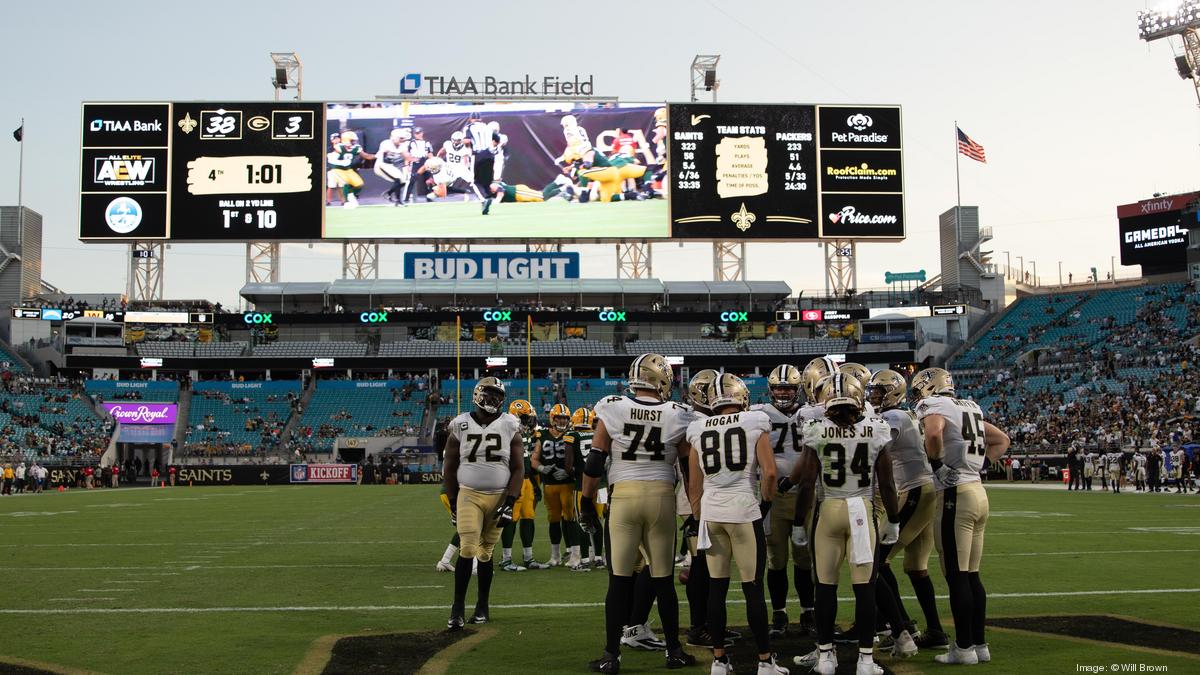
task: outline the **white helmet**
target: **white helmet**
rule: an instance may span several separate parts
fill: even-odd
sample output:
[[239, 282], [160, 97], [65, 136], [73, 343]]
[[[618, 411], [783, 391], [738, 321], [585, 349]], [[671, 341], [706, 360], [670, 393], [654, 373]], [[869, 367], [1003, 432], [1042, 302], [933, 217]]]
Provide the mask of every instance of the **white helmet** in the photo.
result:
[[571, 128], [577, 126], [577, 122], [576, 118], [572, 115], [565, 115], [559, 120], [563, 128]]
[[456, 149], [460, 148], [464, 142], [465, 136], [462, 131], [456, 131], [451, 134], [450, 140], [453, 147]]

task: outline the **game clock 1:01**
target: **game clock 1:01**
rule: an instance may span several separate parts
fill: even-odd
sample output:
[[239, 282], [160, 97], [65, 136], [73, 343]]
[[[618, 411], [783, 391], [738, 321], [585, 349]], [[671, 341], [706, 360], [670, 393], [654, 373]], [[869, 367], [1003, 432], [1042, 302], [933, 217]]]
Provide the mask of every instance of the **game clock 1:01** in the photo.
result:
[[315, 240], [321, 238], [323, 210], [323, 140], [318, 132], [324, 126], [322, 104], [291, 102], [247, 102], [243, 103], [174, 103], [172, 115], [171, 239], [179, 241], [262, 240]]

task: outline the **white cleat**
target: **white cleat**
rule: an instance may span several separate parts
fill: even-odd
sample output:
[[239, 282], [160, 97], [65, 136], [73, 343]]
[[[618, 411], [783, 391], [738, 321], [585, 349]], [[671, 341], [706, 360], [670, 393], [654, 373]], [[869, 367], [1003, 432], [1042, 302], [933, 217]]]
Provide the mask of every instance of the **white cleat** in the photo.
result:
[[547, 564], [550, 567], [557, 567], [562, 566], [562, 562], [560, 558], [551, 558]]
[[837, 670], [837, 660], [835, 651], [831, 650], [821, 650], [816, 664], [813, 668], [813, 672], [819, 675], [835, 675]]
[[908, 631], [903, 631], [895, 641], [891, 649], [891, 656], [901, 658], [908, 658], [914, 656], [918, 653], [919, 649], [914, 640]]
[[713, 661], [710, 670], [710, 675], [732, 675], [734, 671], [726, 656], [725, 662], [715, 659]]
[[648, 625], [644, 624], [642, 625], [628, 626], [624, 628], [621, 640], [621, 644], [630, 648], [651, 651], [661, 651], [666, 649], [666, 643], [658, 637]]
[[345, 209], [354, 209], [358, 207], [358, 202], [357, 198], [355, 194], [352, 193], [347, 196], [344, 206]]
[[961, 649], [955, 644], [951, 644], [949, 651], [945, 654], [939, 654], [935, 656], [935, 661], [946, 664], [976, 665], [979, 661], [977, 654], [973, 648]]
[[883, 675], [883, 668], [872, 660], [864, 660], [860, 658], [857, 663], [856, 670], [856, 675]]
[[813, 669], [819, 661], [820, 653], [820, 649], [815, 649], [808, 653], [800, 656], [793, 657], [793, 662], [795, 665], [808, 668]]
[[788, 668], [781, 666], [777, 663], [777, 655], [772, 653], [767, 661], [759, 661], [757, 668], [757, 675], [788, 675], [790, 671]]
[[991, 656], [989, 646], [985, 643], [980, 645], [976, 645], [973, 647], [979, 663], [985, 663], [991, 661]]
[[455, 568], [454, 564], [451, 563], [444, 560], [441, 560], [436, 564], [435, 571], [442, 572], [453, 572]]

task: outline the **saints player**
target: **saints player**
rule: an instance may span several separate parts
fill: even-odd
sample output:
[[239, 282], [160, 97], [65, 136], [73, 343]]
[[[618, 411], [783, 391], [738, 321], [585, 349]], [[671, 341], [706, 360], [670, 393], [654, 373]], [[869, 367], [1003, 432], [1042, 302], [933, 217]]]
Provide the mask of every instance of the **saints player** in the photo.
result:
[[1123, 453], [1117, 449], [1106, 454], [1108, 477], [1112, 493], [1116, 494], [1120, 492], [1120, 469]]
[[447, 197], [449, 190], [472, 193], [482, 202], [485, 198], [475, 183], [474, 162], [474, 155], [471, 148], [466, 142], [465, 135], [460, 131], [455, 131], [434, 156], [444, 161], [441, 171], [431, 172], [434, 183], [434, 193], [441, 198]]
[[550, 567], [562, 566], [561, 543], [564, 537], [569, 550], [568, 566], [578, 568], [580, 554], [575, 529], [574, 461], [567, 452], [565, 436], [571, 425], [571, 411], [565, 404], [554, 404], [550, 412], [550, 427], [536, 430], [533, 436], [533, 451], [531, 457], [531, 468], [540, 474], [544, 485], [544, 495], [548, 514], [551, 549]]
[[333, 151], [327, 159], [333, 173], [342, 184], [341, 190], [345, 201], [344, 208], [351, 209], [358, 207], [357, 195], [361, 192], [364, 184], [363, 180], [354, 168], [362, 160], [374, 160], [376, 155], [365, 152], [359, 142], [357, 133], [348, 129], [341, 133], [339, 143], [335, 145]]
[[[595, 413], [584, 407], [580, 407], [571, 414], [571, 430], [565, 434], [564, 441], [567, 453], [572, 455], [577, 503], [582, 497], [583, 472], [580, 470], [591, 448], [595, 418]], [[592, 568], [600, 569], [605, 567], [603, 555], [603, 532], [597, 531], [591, 535], [578, 531], [581, 559], [580, 571]], [[606, 485], [600, 484], [596, 509], [599, 517], [603, 518], [604, 505], [607, 501]]]
[[893, 615], [891, 619], [895, 642], [893, 654], [911, 657], [919, 648], [948, 647], [948, 641], [939, 619], [933, 584], [928, 573], [928, 563], [934, 543], [932, 525], [937, 496], [933, 484], [933, 472], [926, 455], [920, 425], [913, 413], [901, 407], [908, 397], [908, 389], [904, 376], [886, 368], [877, 372], [871, 377], [867, 391], [869, 399], [892, 429], [895, 437], [889, 450], [900, 507], [900, 529], [898, 542], [894, 545], [880, 545], [877, 560], [877, 596], [887, 592], [892, 600], [881, 598], [880, 607], [892, 615], [898, 610], [903, 616], [902, 624], [907, 628], [908, 618], [904, 612], [896, 578], [888, 564], [898, 551], [904, 550], [904, 569], [912, 584], [926, 620], [926, 629], [914, 643], [907, 631], [902, 631]]
[[912, 382], [913, 395], [919, 400], [914, 410], [924, 426], [926, 450], [935, 473], [935, 484], [939, 492], [934, 525], [935, 542], [947, 581], [956, 635], [948, 653], [935, 656], [937, 662], [953, 664], [972, 664], [989, 661], [992, 657], [984, 636], [986, 595], [979, 573], [989, 506], [987, 495], [981, 483], [980, 474], [988, 462], [998, 460], [1009, 447], [1009, 438], [999, 429], [986, 421], [977, 402], [956, 397], [952, 377], [941, 368], [929, 368], [916, 373]]
[[[521, 494], [514, 508], [514, 522], [505, 527], [502, 533], [502, 560], [500, 566], [501, 571], [523, 571], [527, 569], [545, 569], [549, 566], [535, 560], [533, 556], [533, 544], [535, 532], [535, 513], [536, 505], [542, 498], [538, 474], [532, 471], [530, 464], [530, 457], [532, 450], [532, 436], [537, 425], [536, 415], [531, 404], [526, 399], [516, 399], [509, 405], [509, 413], [521, 422], [521, 433], [524, 445], [524, 477]], [[523, 549], [523, 565], [517, 565], [512, 559], [512, 547], [518, 527]]]
[[449, 427], [450, 433], [445, 449], [443, 470], [446, 493], [452, 508], [451, 518], [457, 528], [461, 541], [460, 555], [456, 564], [454, 597], [447, 629], [454, 632], [463, 628], [465, 598], [472, 574], [473, 561], [478, 560], [479, 587], [476, 606], [470, 623], [487, 623], [490, 619], [489, 598], [493, 572], [492, 552], [502, 530], [513, 518], [513, 508], [520, 493], [523, 480], [523, 445], [517, 418], [503, 411], [505, 385], [496, 377], [485, 377], [475, 385], [472, 396], [475, 409], [452, 420]]
[[[698, 519], [690, 515], [682, 527], [685, 540], [691, 556], [691, 561], [686, 581], [686, 596], [688, 600], [690, 616], [690, 627], [687, 633], [687, 644], [691, 646], [712, 647], [714, 643], [711, 635], [706, 626], [708, 618], [707, 608], [710, 577], [705, 553], [697, 549], [698, 527]], [[690, 420], [702, 419], [712, 415], [708, 400], [709, 386], [721, 375], [714, 369], [705, 369], [696, 373], [688, 383], [687, 396], [690, 408]], [[691, 501], [684, 495], [690, 510]]]
[[758, 656], [757, 672], [761, 674], [787, 674], [788, 670], [777, 665], [770, 649], [770, 638], [762, 580], [766, 563], [766, 537], [763, 530], [763, 513], [755, 481], [761, 478], [761, 503], [771, 503], [776, 489], [776, 462], [770, 440], [772, 421], [762, 410], [748, 410], [749, 392], [741, 379], [731, 374], [722, 374], [709, 386], [707, 397], [713, 416], [694, 420], [688, 426], [686, 436], [695, 461], [690, 462], [691, 507], [693, 516], [699, 521], [700, 547], [704, 550], [710, 576], [707, 627], [713, 638], [713, 661], [710, 671], [712, 675], [729, 675], [734, 671], [725, 652], [726, 602], [730, 581], [731, 563], [736, 560], [746, 604], [747, 620], [755, 639]]
[[406, 154], [411, 137], [411, 130], [398, 128], [392, 130], [388, 138], [381, 142], [375, 156], [374, 173], [382, 179], [391, 183], [390, 187], [383, 193], [384, 197], [399, 206], [404, 187], [411, 175], [411, 170], [407, 163]]
[[879, 491], [888, 520], [879, 532], [880, 544], [895, 544], [899, 533], [899, 511], [889, 448], [893, 431], [883, 419], [864, 416], [864, 390], [857, 378], [839, 372], [822, 380], [815, 390], [819, 401], [826, 406], [825, 417], [804, 424], [802, 453], [787, 481], [781, 483], [781, 490], [795, 484], [801, 486], [792, 538], [797, 544], [809, 542], [808, 498], [817, 483], [823, 486], [823, 495], [811, 534], [817, 578], [815, 615], [818, 635], [818, 657], [813, 671], [821, 675], [833, 675], [838, 667], [833, 646], [833, 631], [837, 608], [837, 586], [842, 562], [848, 559], [855, 598], [855, 624], [859, 632], [857, 675], [880, 675], [883, 671], [873, 660], [876, 605], [873, 570], [875, 541], [872, 494]]
[[611, 491], [608, 517], [605, 524], [609, 549], [610, 575], [605, 607], [606, 641], [604, 655], [588, 664], [594, 672], [617, 673], [620, 669], [620, 641], [633, 604], [634, 568], [642, 549], [648, 559], [666, 644], [666, 667], [681, 668], [695, 664], [695, 658], [683, 651], [678, 636], [678, 601], [673, 583], [675, 462], [678, 456], [686, 463], [689, 449], [684, 435], [689, 414], [685, 407], [669, 400], [674, 373], [662, 355], [647, 353], [635, 358], [628, 371], [629, 396], [611, 396], [596, 404], [597, 421], [592, 449], [585, 462], [583, 511], [589, 531], [599, 526], [594, 506], [600, 476], [604, 475], [606, 462], [611, 459], [608, 477]]
[[[775, 497], [767, 514], [766, 541], [766, 581], [773, 611], [770, 631], [772, 636], [782, 636], [786, 631], [788, 620], [786, 606], [789, 589], [787, 574], [789, 552], [794, 566], [794, 581], [801, 603], [800, 623], [802, 631], [807, 631], [813, 624], [813, 589], [811, 577], [811, 555], [806, 547], [794, 547], [790, 539], [791, 525], [795, 515], [796, 493], [790, 492]], [[790, 475], [800, 449], [799, 426], [796, 420], [801, 404], [800, 389], [802, 372], [790, 364], [783, 364], [772, 370], [768, 377], [768, 387], [771, 400], [769, 404], [752, 406], [751, 410], [764, 412], [770, 421], [770, 441], [777, 476]]]
[[1141, 492], [1146, 490], [1147, 468], [1146, 470], [1147, 459], [1145, 453], [1139, 450], [1134, 454], [1134, 469], [1135, 491]]

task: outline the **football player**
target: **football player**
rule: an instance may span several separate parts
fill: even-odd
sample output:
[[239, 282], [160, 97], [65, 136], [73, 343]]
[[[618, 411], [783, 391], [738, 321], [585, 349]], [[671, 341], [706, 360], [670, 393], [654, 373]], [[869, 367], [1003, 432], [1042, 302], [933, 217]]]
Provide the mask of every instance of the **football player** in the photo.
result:
[[690, 462], [691, 513], [699, 522], [700, 549], [704, 550], [710, 576], [707, 627], [713, 638], [713, 661], [710, 671], [711, 675], [728, 675], [734, 672], [725, 651], [726, 603], [730, 582], [731, 563], [736, 560], [746, 604], [747, 620], [755, 639], [758, 656], [757, 672], [761, 674], [787, 674], [788, 670], [777, 665], [775, 655], [771, 653], [769, 630], [763, 587], [766, 539], [763, 529], [763, 510], [755, 481], [761, 478], [761, 502], [770, 503], [776, 490], [776, 465], [770, 440], [771, 420], [762, 410], [748, 410], [749, 392], [742, 380], [731, 374], [722, 374], [708, 386], [707, 400], [712, 409], [712, 416], [695, 420], [689, 424], [686, 436], [695, 461]]
[[[573, 457], [573, 463], [577, 505], [582, 496], [583, 473], [580, 469], [591, 449], [595, 419], [594, 412], [585, 407], [580, 407], [571, 414], [571, 430], [563, 437], [567, 452]], [[578, 531], [581, 554], [581, 561], [584, 567], [600, 569], [605, 567], [604, 557], [603, 532], [597, 531], [589, 535]], [[598, 516], [602, 519], [604, 515], [604, 506], [607, 502], [607, 491], [602, 479], [598, 494], [598, 499], [595, 505]]]
[[988, 462], [998, 460], [1009, 447], [1009, 436], [985, 420], [979, 405], [971, 400], [957, 398], [951, 374], [941, 368], [928, 368], [917, 373], [912, 380], [912, 391], [917, 400], [915, 412], [924, 425], [925, 447], [935, 474], [935, 485], [940, 495], [934, 525], [935, 542], [947, 581], [956, 635], [948, 653], [935, 656], [937, 662], [951, 664], [971, 664], [990, 661], [991, 657], [984, 635], [986, 594], [979, 572], [989, 508], [988, 498], [981, 482], [980, 473]]
[[1122, 452], [1118, 450], [1108, 452], [1106, 456], [1107, 464], [1108, 478], [1111, 488], [1112, 493], [1116, 494], [1120, 492], [1120, 467], [1123, 456]]
[[[804, 632], [813, 626], [813, 589], [811, 577], [811, 555], [806, 547], [794, 547], [790, 537], [796, 504], [796, 491], [776, 496], [766, 517], [766, 581], [772, 607], [771, 635], [776, 637], [785, 634], [789, 619], [786, 610], [789, 587], [787, 575], [789, 553], [793, 561], [795, 586], [801, 602], [800, 625]], [[801, 403], [800, 386], [803, 378], [800, 370], [788, 363], [773, 368], [768, 377], [769, 404], [752, 406], [751, 410], [764, 412], [770, 421], [770, 438], [776, 474], [783, 477], [790, 474], [801, 446], [797, 418]]]
[[620, 671], [620, 644], [625, 624], [631, 616], [634, 584], [634, 568], [642, 549], [648, 559], [666, 645], [666, 667], [679, 668], [694, 665], [696, 659], [682, 650], [678, 635], [678, 601], [674, 586], [674, 491], [676, 458], [687, 461], [689, 448], [684, 437], [688, 412], [685, 407], [669, 400], [674, 372], [663, 356], [647, 352], [635, 358], [628, 371], [629, 396], [610, 396], [595, 405], [597, 419], [592, 449], [585, 461], [583, 512], [589, 531], [599, 527], [594, 505], [600, 476], [604, 476], [606, 461], [612, 459], [607, 478], [611, 488], [609, 512], [605, 525], [609, 544], [610, 577], [605, 606], [606, 643], [603, 655], [588, 665], [593, 672], [615, 673]]
[[[451, 572], [455, 571], [454, 556], [458, 553], [460, 545], [460, 537], [456, 529], [442, 557], [435, 566], [435, 571], [440, 572]], [[444, 482], [439, 493], [439, 499], [449, 515], [453, 518], [453, 509], [446, 493]]]
[[332, 153], [328, 160], [334, 174], [342, 183], [342, 194], [345, 201], [344, 208], [351, 209], [358, 207], [357, 195], [361, 192], [363, 185], [363, 180], [354, 168], [363, 160], [374, 160], [376, 155], [365, 152], [359, 142], [357, 133], [347, 129], [341, 133], [339, 143], [335, 145]]
[[597, 154], [591, 143], [588, 133], [585, 128], [579, 125], [574, 115], [565, 115], [559, 120], [563, 130], [563, 134], [567, 144], [566, 149], [557, 162], [561, 164], [564, 158], [572, 156], [578, 157], [582, 161], [584, 168], [590, 168], [596, 160]]
[[[331, 206], [334, 194], [336, 192], [342, 204], [346, 204], [340, 189], [343, 183], [336, 173], [336, 168], [331, 168], [327, 170], [326, 179], [326, 206]], [[340, 134], [334, 133], [330, 135], [330, 152], [326, 154], [327, 165], [333, 167], [332, 162], [338, 159], [338, 154], [334, 149], [340, 142]]]
[[[536, 414], [531, 404], [526, 399], [516, 399], [509, 405], [509, 413], [520, 421], [524, 450], [524, 478], [520, 497], [514, 507], [514, 523], [505, 527], [502, 533], [502, 558], [500, 569], [504, 571], [523, 571], [527, 569], [545, 569], [549, 566], [535, 560], [533, 556], [533, 546], [535, 531], [535, 513], [536, 505], [542, 498], [538, 474], [531, 469], [530, 460], [532, 449], [532, 437], [537, 425]], [[517, 565], [512, 559], [512, 546], [518, 528], [523, 548], [523, 565]]]
[[[932, 525], [937, 496], [933, 486], [933, 473], [925, 451], [920, 424], [913, 413], [902, 408], [908, 397], [908, 388], [904, 377], [895, 371], [884, 369], [872, 375], [867, 391], [868, 398], [895, 433], [889, 452], [900, 506], [900, 526], [899, 539], [895, 545], [880, 545], [876, 562], [877, 582], [877, 597], [886, 594], [891, 598], [880, 597], [879, 605], [893, 625], [893, 656], [913, 656], [921, 648], [940, 648], [948, 646], [948, 640], [941, 625], [936, 604], [933, 584], [928, 573], [928, 561], [934, 545]], [[904, 550], [904, 569], [912, 584], [926, 620], [926, 629], [914, 643], [908, 627], [909, 621], [899, 593], [898, 583], [889, 563], [899, 550]], [[902, 616], [899, 622], [894, 615], [898, 613]]]
[[399, 206], [402, 193], [405, 185], [411, 176], [411, 171], [406, 158], [408, 145], [411, 140], [411, 130], [398, 128], [392, 130], [388, 138], [381, 142], [375, 156], [374, 173], [382, 179], [391, 183], [388, 189], [383, 193], [384, 197]]
[[[689, 516], [681, 528], [691, 557], [691, 561], [686, 581], [686, 594], [689, 606], [690, 624], [686, 639], [688, 645], [712, 648], [714, 644], [711, 633], [707, 630], [709, 586], [710, 577], [705, 553], [697, 548], [699, 521], [689, 512]], [[709, 386], [721, 375], [714, 369], [705, 369], [696, 373], [688, 383], [687, 396], [691, 411], [690, 420], [702, 419], [712, 415], [708, 400]], [[692, 501], [684, 494], [690, 510]]]
[[557, 180], [544, 187], [540, 192], [524, 184], [511, 185], [498, 181], [492, 182], [489, 187], [490, 196], [484, 200], [482, 208], [482, 215], [488, 215], [494, 205], [499, 203], [532, 202], [543, 202], [556, 196], [562, 195], [565, 200], [569, 202], [573, 194], [573, 189], [568, 181], [564, 184]]
[[811, 536], [817, 576], [815, 618], [818, 632], [817, 659], [813, 671], [821, 675], [834, 675], [838, 665], [832, 643], [837, 609], [837, 586], [842, 562], [848, 559], [855, 598], [855, 625], [859, 633], [857, 675], [881, 675], [883, 671], [873, 659], [876, 606], [873, 571], [876, 537], [873, 514], [872, 493], [879, 491], [888, 519], [878, 533], [881, 544], [895, 544], [899, 534], [899, 512], [889, 449], [893, 430], [879, 417], [864, 417], [864, 392], [858, 378], [838, 372], [822, 380], [816, 388], [817, 400], [826, 406], [825, 417], [804, 424], [801, 455], [790, 476], [779, 485], [782, 492], [797, 484], [801, 487], [792, 535], [797, 544], [809, 542], [808, 512], [809, 495], [820, 482], [824, 492]]
[[825, 413], [825, 407], [818, 397], [818, 386], [823, 379], [839, 372], [839, 368], [836, 362], [829, 356], [813, 358], [805, 367], [802, 373], [802, 385], [806, 400], [799, 410], [799, 422], [823, 419]]
[[408, 205], [413, 202], [415, 197], [423, 195], [428, 199], [425, 189], [425, 183], [424, 179], [418, 179], [418, 175], [424, 173], [423, 166], [427, 160], [433, 158], [433, 145], [424, 138], [422, 127], [412, 127], [412, 138], [408, 143], [404, 158], [411, 171], [412, 175], [406, 183], [401, 202]]
[[536, 430], [533, 436], [532, 469], [540, 474], [544, 485], [544, 494], [548, 515], [551, 546], [551, 557], [548, 564], [552, 567], [562, 566], [561, 543], [565, 537], [569, 552], [568, 566], [572, 569], [580, 567], [580, 552], [575, 530], [574, 458], [567, 452], [565, 437], [571, 426], [571, 411], [565, 404], [554, 404], [550, 412], [550, 427]]
[[1135, 491], [1141, 492], [1146, 490], [1147, 468], [1146, 470], [1147, 459], [1145, 453], [1139, 450], [1134, 454], [1134, 471]]
[[433, 174], [435, 183], [435, 194], [444, 199], [450, 189], [463, 192], [470, 191], [482, 202], [485, 198], [475, 183], [474, 154], [466, 141], [465, 133], [456, 130], [435, 155], [445, 161], [441, 171]]
[[513, 509], [523, 484], [523, 446], [518, 419], [503, 410], [505, 385], [496, 377], [485, 377], [475, 385], [472, 396], [475, 409], [452, 420], [445, 450], [443, 471], [446, 493], [452, 508], [451, 518], [457, 528], [461, 541], [460, 553], [455, 568], [454, 600], [447, 626], [448, 631], [462, 630], [465, 622], [464, 613], [465, 599], [472, 574], [472, 562], [477, 559], [479, 584], [476, 606], [470, 623], [485, 623], [490, 620], [489, 595], [494, 572], [491, 554], [504, 526], [513, 520]]

